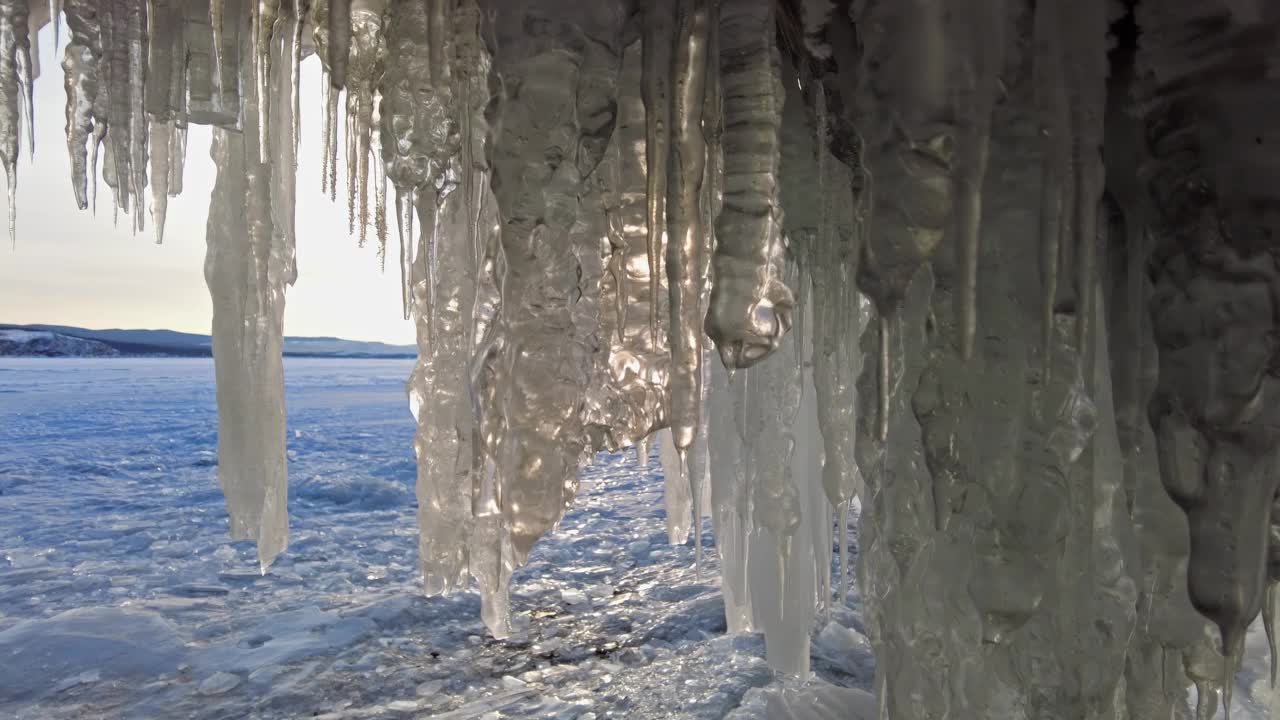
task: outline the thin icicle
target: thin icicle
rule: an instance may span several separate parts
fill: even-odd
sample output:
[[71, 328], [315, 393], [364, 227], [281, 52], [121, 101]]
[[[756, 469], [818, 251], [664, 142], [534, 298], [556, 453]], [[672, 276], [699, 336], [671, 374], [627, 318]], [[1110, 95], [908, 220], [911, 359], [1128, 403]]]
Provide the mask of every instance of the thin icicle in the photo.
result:
[[1275, 629], [1275, 618], [1277, 594], [1276, 589], [1276, 583], [1269, 581], [1265, 594], [1262, 614], [1269, 651], [1270, 673], [1270, 686], [1274, 691], [1277, 681], [1277, 647]]
[[643, 22], [642, 96], [646, 113], [646, 212], [649, 274], [650, 282], [650, 334], [653, 344], [658, 344], [660, 276], [666, 225], [666, 212], [669, 153], [669, 129], [671, 121], [669, 88], [674, 31], [674, 0], [652, 0], [644, 5]]
[[892, 333], [891, 318], [881, 312], [878, 319], [878, 356], [879, 360], [877, 394], [878, 392], [878, 414], [877, 419], [878, 437], [881, 442], [887, 441], [889, 430], [892, 367], [891, 338]]
[[[702, 128], [707, 59], [708, 12], [705, 0], [683, 4], [678, 21], [678, 30], [670, 85], [675, 91], [671, 96], [669, 117], [671, 122], [665, 209], [669, 232], [666, 245], [666, 268], [669, 292], [671, 369], [669, 383], [669, 421], [675, 446], [683, 457], [692, 446], [697, 435], [700, 412], [702, 347], [702, 248], [704, 241], [700, 201], [705, 165], [706, 148]], [[656, 108], [648, 104], [646, 111], [647, 115]], [[699, 495], [695, 486], [692, 497]]]

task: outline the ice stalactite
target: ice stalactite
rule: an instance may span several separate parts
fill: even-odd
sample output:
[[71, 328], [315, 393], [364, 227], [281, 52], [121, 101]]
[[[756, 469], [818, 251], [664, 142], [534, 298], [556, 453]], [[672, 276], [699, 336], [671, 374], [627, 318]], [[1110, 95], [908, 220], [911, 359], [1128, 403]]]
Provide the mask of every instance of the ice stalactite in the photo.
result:
[[[277, 29], [277, 21], [281, 19], [281, 0], [251, 0], [251, 22], [252, 71], [258, 99], [268, 97], [271, 87], [273, 54], [272, 49], [272, 41]], [[269, 103], [260, 102], [258, 108], [259, 152], [265, 157], [269, 152], [268, 136], [270, 132]]]
[[1004, 68], [1003, 52], [1006, 46], [1007, 18], [1006, 0], [975, 0], [969, 3], [969, 15], [966, 21], [967, 31], [958, 32], [967, 62], [961, 63], [957, 107], [958, 123], [954, 186], [955, 204], [951, 230], [955, 235], [954, 241], [957, 257], [957, 297], [955, 301], [958, 329], [957, 348], [965, 359], [972, 356], [977, 330], [977, 296], [982, 190], [988, 163], [992, 110], [997, 99], [999, 75]]
[[[522, 13], [500, 13], [497, 19], [498, 52], [494, 63], [507, 93], [502, 108], [502, 129], [491, 149], [494, 191], [503, 222], [502, 243], [506, 264], [502, 309], [490, 333], [489, 346], [501, 345], [499, 361], [505, 368], [498, 393], [505, 417], [506, 432], [498, 457], [505, 504], [503, 510], [517, 561], [525, 561], [534, 541], [556, 523], [576, 489], [576, 468], [585, 436], [577, 413], [589, 374], [588, 350], [573, 331], [571, 306], [577, 292], [577, 268], [568, 234], [577, 217], [582, 181], [598, 167], [614, 124], [613, 96], [619, 57], [618, 37], [622, 21], [621, 7], [609, 2], [575, 23], [551, 33], [550, 27], [530, 34]], [[582, 42], [565, 43], [566, 33]], [[538, 4], [533, 2], [524, 12], [536, 12]]]
[[66, 102], [66, 134], [72, 172], [72, 184], [78, 206], [83, 210], [89, 206], [88, 182], [96, 173], [96, 167], [90, 167], [88, 160], [88, 144], [94, 141], [96, 154], [95, 126], [105, 124], [105, 108], [95, 105], [98, 99], [99, 67], [103, 54], [98, 6], [91, 0], [68, 0], [66, 7], [66, 18], [70, 36], [62, 63], [65, 75]]
[[683, 452], [674, 441], [672, 429], [668, 426], [657, 433], [659, 459], [664, 477], [663, 499], [665, 510], [668, 541], [672, 544], [683, 544], [688, 540], [691, 530], [697, 526], [693, 514], [693, 498], [686, 478], [687, 474]]
[[1221, 640], [1224, 689], [1229, 688], [1248, 626], [1260, 612], [1266, 595], [1268, 542], [1272, 503], [1277, 490], [1277, 378], [1274, 359], [1275, 303], [1280, 275], [1274, 257], [1277, 219], [1263, 208], [1275, 206], [1276, 134], [1269, 112], [1280, 98], [1280, 82], [1250, 69], [1264, 66], [1273, 54], [1277, 19], [1273, 11], [1247, 13], [1229, 3], [1177, 3], [1139, 7], [1139, 70], [1154, 78], [1143, 90], [1145, 137], [1150, 158], [1143, 170], [1158, 230], [1150, 261], [1153, 289], [1149, 304], [1159, 356], [1159, 380], [1148, 411], [1156, 436], [1161, 478], [1166, 490], [1188, 516], [1190, 546], [1186, 587], [1194, 607], [1217, 626]]
[[642, 13], [642, 67], [641, 82], [646, 121], [646, 203], [647, 259], [649, 271], [650, 305], [649, 330], [654, 344], [658, 343], [660, 283], [661, 271], [667, 234], [668, 171], [672, 123], [671, 90], [676, 23], [676, 5], [681, 0], [655, 0], [645, 4]]
[[778, 197], [778, 172], [782, 99], [778, 53], [775, 41], [773, 4], [746, 0], [722, 0], [720, 7], [720, 79], [723, 96], [723, 206], [716, 223], [717, 242], [713, 258], [713, 281], [705, 327], [727, 368], [750, 367], [775, 349], [791, 325], [792, 295], [782, 278], [785, 249], [782, 233], [782, 212]]
[[747, 541], [750, 525], [745, 459], [742, 430], [743, 420], [741, 402], [747, 372], [738, 372], [731, 379], [728, 372], [720, 363], [712, 363], [710, 371], [711, 390], [708, 401], [709, 420], [708, 439], [711, 487], [712, 518], [716, 541], [715, 545], [721, 567], [721, 589], [724, 600], [727, 625], [730, 632], [749, 632], [756, 628], [747, 585]]
[[[145, 104], [149, 127], [151, 202], [150, 212], [157, 243], [163, 243], [168, 198], [180, 191], [182, 166], [180, 136], [186, 126], [187, 88], [187, 50], [185, 12], [182, 4], [172, 0], [150, 3], [148, 28], [149, 36], [146, 81]], [[261, 90], [259, 96], [267, 96]]]
[[[379, 159], [372, 153], [372, 136], [375, 131], [374, 117], [387, 51], [384, 23], [385, 0], [353, 0], [351, 4], [351, 38], [346, 80], [346, 126], [348, 137], [348, 153], [346, 159], [348, 174], [348, 210], [355, 224], [359, 243], [363, 246], [367, 238], [369, 218], [370, 174], [370, 161]], [[385, 199], [378, 197], [376, 183], [373, 192], [376, 212], [380, 209], [385, 210]], [[374, 227], [385, 227], [386, 219], [375, 214]]]
[[[592, 447], [615, 450], [638, 443], [665, 424], [671, 356], [666, 343], [668, 332], [650, 333], [650, 307], [655, 298], [650, 291], [651, 272], [648, 260], [646, 162], [646, 113], [641, 91], [642, 47], [637, 40], [623, 50], [617, 81], [617, 123], [597, 173], [602, 185], [601, 198], [605, 215], [605, 236], [610, 244], [607, 271], [602, 279], [601, 298], [614, 311], [601, 313], [600, 342], [594, 361], [598, 381], [588, 388], [582, 414]], [[665, 290], [666, 276], [658, 275], [659, 286]], [[658, 316], [663, 331], [669, 315]], [[667, 295], [661, 291], [656, 299], [660, 301]]]
[[893, 360], [891, 350], [895, 313], [915, 272], [927, 261], [940, 244], [951, 215], [954, 195], [953, 178], [957, 140], [955, 97], [948, 87], [949, 54], [956, 50], [956, 35], [964, 29], [965, 19], [944, 13], [944, 3], [930, 0], [903, 3], [882, 0], [867, 3], [855, 21], [868, 30], [862, 64], [859, 104], [866, 107], [861, 132], [866, 144], [866, 166], [871, 179], [871, 218], [859, 268], [858, 287], [874, 301], [879, 319], [879, 438], [885, 441], [889, 425], [887, 416]]
[[[474, 142], [474, 138], [459, 138], [451, 66], [433, 68], [433, 58], [452, 58], [452, 28], [433, 28], [444, 19], [438, 2], [424, 3], [395, 0], [388, 4], [385, 72], [382, 77], [381, 146], [389, 180], [395, 187], [400, 228], [402, 268], [408, 266], [409, 305], [417, 333], [420, 356], [407, 385], [411, 407], [419, 425], [414, 445], [419, 461], [418, 493], [419, 501], [420, 556], [427, 593], [446, 593], [466, 583], [469, 535], [472, 531], [474, 459], [470, 371], [473, 316], [478, 270], [466, 230], [473, 204], [458, 188], [462, 173], [476, 171], [462, 166], [457, 157], [462, 142]], [[353, 49], [348, 82], [349, 104], [364, 71], [354, 59], [365, 51]], [[362, 19], [357, 38], [368, 29]], [[489, 622], [496, 634], [504, 632]]]
[[[211, 155], [219, 170], [210, 206], [205, 274], [213, 302], [213, 345], [219, 412], [219, 476], [230, 511], [232, 538], [256, 540], [263, 571], [287, 545], [288, 524], [282, 348], [285, 287], [292, 277], [293, 259], [282, 234], [276, 231], [272, 210], [272, 162], [258, 155], [256, 102], [251, 73], [243, 72], [242, 83], [249, 91], [245, 98], [244, 133], [216, 128]], [[247, 42], [238, 47], [239, 53], [249, 53]]]
[[26, 0], [3, 0], [0, 4], [0, 160], [3, 164], [7, 176], [9, 212], [9, 232], [12, 243], [16, 245], [17, 167], [21, 137], [25, 128], [33, 148], [32, 109], [32, 62], [28, 37], [28, 9]]
[[[667, 240], [665, 264], [670, 292], [670, 345], [672, 356], [670, 380], [669, 422], [675, 447], [684, 457], [695, 440], [700, 415], [702, 350], [701, 277], [703, 235], [700, 199], [705, 166], [706, 144], [703, 136], [702, 119], [706, 82], [708, 18], [707, 0], [687, 0], [681, 4], [677, 20], [676, 44], [671, 66], [670, 153], [668, 163], [666, 214]], [[695, 486], [691, 491], [695, 497], [701, 491]]]

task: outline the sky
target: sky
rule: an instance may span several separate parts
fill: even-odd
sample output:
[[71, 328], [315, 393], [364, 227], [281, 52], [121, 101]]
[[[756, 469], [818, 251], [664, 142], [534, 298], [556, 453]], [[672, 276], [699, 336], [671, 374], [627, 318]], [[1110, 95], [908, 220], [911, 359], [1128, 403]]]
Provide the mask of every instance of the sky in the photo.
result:
[[[211, 323], [211, 305], [203, 274], [206, 219], [215, 170], [209, 156], [210, 128], [190, 125], [183, 194], [169, 200], [164, 245], [156, 245], [149, 214], [145, 231], [133, 236], [127, 216], [114, 225], [110, 190], [100, 178], [97, 214], [77, 208], [70, 178], [70, 163], [64, 135], [65, 113], [61, 48], [55, 54], [51, 29], [47, 25], [38, 37], [40, 74], [35, 83], [35, 159], [31, 160], [24, 140], [18, 167], [16, 247], [0, 240], [0, 323], [71, 325], [96, 329], [115, 328], [167, 329], [208, 334]], [[298, 281], [286, 294], [285, 333], [292, 336], [335, 336], [349, 339], [413, 343], [413, 324], [403, 319], [395, 254], [395, 221], [392, 217], [387, 271], [381, 270], [371, 229], [364, 249], [348, 233], [341, 156], [339, 200], [333, 204], [320, 189], [320, 69], [314, 56], [302, 65], [302, 131], [298, 177], [297, 228]], [[8, 211], [8, 196], [0, 190], [0, 237]]]

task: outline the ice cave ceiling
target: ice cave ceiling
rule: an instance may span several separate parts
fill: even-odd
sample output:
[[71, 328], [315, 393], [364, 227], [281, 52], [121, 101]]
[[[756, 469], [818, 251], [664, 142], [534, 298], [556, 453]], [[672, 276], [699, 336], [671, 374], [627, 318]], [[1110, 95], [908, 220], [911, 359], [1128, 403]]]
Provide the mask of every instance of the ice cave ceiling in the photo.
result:
[[[596, 452], [662, 441], [671, 539], [684, 543], [696, 518], [712, 517], [730, 628], [762, 630], [774, 668], [807, 672], [807, 629], [832, 589], [832, 519], [861, 498], [859, 581], [876, 655], [880, 712], [891, 718], [1171, 718], [1195, 683], [1201, 716], [1209, 717], [1239, 658], [1245, 630], [1261, 612], [1270, 632], [1280, 571], [1278, 337], [1280, 322], [1280, 4], [1270, 0], [56, 0], [0, 0], [0, 150], [12, 202], [36, 123], [50, 132], [56, 121], [32, 116], [32, 41], [52, 16], [60, 18], [72, 191], [82, 209], [113, 203], [119, 218], [162, 239], [167, 198], [181, 192], [188, 124], [212, 124], [217, 178], [209, 208], [205, 273], [212, 299], [220, 474], [235, 537], [256, 540], [264, 569], [288, 542], [282, 345], [286, 290], [295, 278], [296, 151], [302, 121], [323, 126], [325, 189], [346, 199], [352, 234], [398, 265], [420, 352], [406, 389], [416, 419], [421, 566], [429, 594], [479, 584], [485, 622], [497, 637], [509, 631], [508, 579], [574, 498], [577, 468]], [[314, 53], [324, 67], [324, 107], [300, 107], [299, 62]]]

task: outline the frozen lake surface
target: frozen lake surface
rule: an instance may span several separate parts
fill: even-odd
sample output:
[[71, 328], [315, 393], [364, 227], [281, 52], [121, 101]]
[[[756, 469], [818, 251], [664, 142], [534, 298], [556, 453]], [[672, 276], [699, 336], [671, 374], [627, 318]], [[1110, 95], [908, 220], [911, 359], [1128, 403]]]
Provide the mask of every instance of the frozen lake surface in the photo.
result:
[[[260, 575], [251, 543], [228, 541], [226, 511], [216, 480], [216, 413], [211, 359], [0, 359], [0, 717], [9, 718], [552, 718], [760, 718], [805, 687], [799, 680], [775, 677], [765, 664], [759, 635], [727, 636], [709, 522], [703, 528], [707, 550], [700, 579], [694, 574], [693, 547], [667, 545], [656, 450], [645, 469], [630, 455], [600, 455], [583, 473], [580, 495], [558, 530], [543, 539], [511, 585], [518, 636], [503, 642], [487, 637], [474, 592], [427, 599], [420, 594], [415, 520], [413, 426], [402, 386], [413, 361], [286, 359], [292, 542], [266, 575]], [[854, 596], [850, 608], [837, 608], [814, 632], [813, 666], [819, 679], [847, 687], [870, 687], [873, 667]]]

